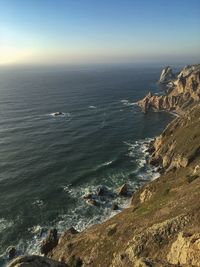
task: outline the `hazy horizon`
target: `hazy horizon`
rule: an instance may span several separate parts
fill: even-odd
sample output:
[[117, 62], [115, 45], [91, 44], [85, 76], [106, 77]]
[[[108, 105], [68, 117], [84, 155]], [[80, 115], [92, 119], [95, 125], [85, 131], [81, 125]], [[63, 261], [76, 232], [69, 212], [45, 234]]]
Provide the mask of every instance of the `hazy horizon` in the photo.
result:
[[161, 63], [197, 63], [200, 59], [200, 36], [199, 32], [200, 20], [199, 14], [200, 4], [199, 0], [193, 0], [189, 2], [187, 0], [165, 1], [152, 0], [152, 1], [143, 0], [129, 1], [131, 0], [119, 1], [93, 1], [89, 0], [81, 1], [60, 0], [56, 1], [46, 0], [48, 1], [0, 0], [0, 65], [32, 65], [87, 64], [111, 64], [148, 63], [154, 62]]

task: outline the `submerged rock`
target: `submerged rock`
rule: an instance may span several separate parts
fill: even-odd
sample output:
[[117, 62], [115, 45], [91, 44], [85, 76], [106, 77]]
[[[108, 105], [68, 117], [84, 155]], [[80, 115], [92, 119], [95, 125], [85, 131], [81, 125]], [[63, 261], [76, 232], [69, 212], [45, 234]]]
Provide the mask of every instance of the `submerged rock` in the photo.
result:
[[64, 114], [64, 113], [59, 111], [52, 114], [55, 116], [65, 115]]
[[43, 241], [41, 245], [41, 254], [47, 255], [53, 248], [57, 246], [58, 242], [58, 238], [57, 231], [56, 229], [51, 229], [48, 234], [46, 238]]

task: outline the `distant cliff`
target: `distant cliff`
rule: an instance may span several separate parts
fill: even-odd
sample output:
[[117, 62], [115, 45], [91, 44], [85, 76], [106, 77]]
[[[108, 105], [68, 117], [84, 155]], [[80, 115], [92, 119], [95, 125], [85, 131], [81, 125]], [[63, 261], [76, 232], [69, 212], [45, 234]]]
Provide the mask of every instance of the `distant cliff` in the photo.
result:
[[166, 85], [166, 93], [160, 96], [154, 95], [150, 92], [141, 100], [137, 102], [144, 112], [146, 112], [150, 109], [159, 110], [165, 110], [172, 111], [181, 112], [196, 102], [200, 101], [200, 64], [196, 65], [191, 65], [187, 66], [180, 71], [181, 72], [174, 76], [170, 67], [165, 68], [162, 72], [160, 78], [159, 83]]

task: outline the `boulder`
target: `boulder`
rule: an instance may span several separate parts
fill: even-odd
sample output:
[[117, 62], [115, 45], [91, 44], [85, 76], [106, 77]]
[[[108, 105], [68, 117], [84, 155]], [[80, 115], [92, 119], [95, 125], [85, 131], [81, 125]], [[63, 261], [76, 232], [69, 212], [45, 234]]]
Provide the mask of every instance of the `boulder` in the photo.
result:
[[117, 191], [120, 196], [127, 196], [128, 194], [128, 187], [126, 183], [122, 185]]
[[16, 251], [15, 247], [11, 246], [7, 248], [6, 252], [10, 261], [12, 259], [16, 256]]
[[118, 210], [119, 208], [118, 204], [116, 203], [112, 203], [112, 210]]
[[47, 255], [53, 248], [57, 246], [58, 242], [58, 238], [57, 231], [56, 229], [51, 229], [48, 233], [47, 237], [44, 239], [41, 245], [41, 254]]

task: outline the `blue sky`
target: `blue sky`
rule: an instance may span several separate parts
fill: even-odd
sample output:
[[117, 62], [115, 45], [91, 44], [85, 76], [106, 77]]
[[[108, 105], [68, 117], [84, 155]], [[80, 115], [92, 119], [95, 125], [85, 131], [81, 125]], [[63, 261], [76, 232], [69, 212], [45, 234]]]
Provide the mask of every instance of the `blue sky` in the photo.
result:
[[100, 0], [0, 0], [0, 64], [29, 63], [39, 63], [46, 64], [63, 63], [128, 62], [149, 62], [171, 60], [199, 61], [200, 57], [200, 15], [199, 17], [200, 4], [199, 0]]

